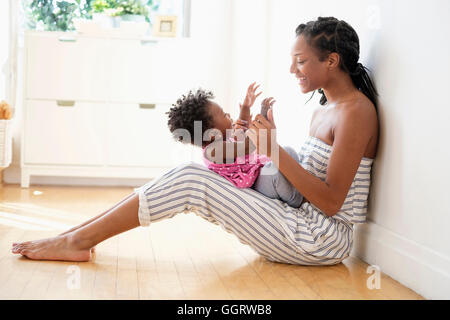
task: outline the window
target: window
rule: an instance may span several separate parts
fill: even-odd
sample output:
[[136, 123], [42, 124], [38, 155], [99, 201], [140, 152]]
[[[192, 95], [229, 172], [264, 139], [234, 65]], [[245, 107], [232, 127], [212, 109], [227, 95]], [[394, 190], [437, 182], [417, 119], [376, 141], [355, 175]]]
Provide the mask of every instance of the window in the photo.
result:
[[[22, 19], [23, 23], [22, 28], [27, 29], [47, 31], [72, 31], [81, 30], [81, 26], [85, 26], [89, 23], [94, 24], [107, 29], [122, 28], [122, 22], [129, 28], [131, 22], [143, 23], [145, 35], [151, 36], [156, 23], [158, 29], [163, 31], [167, 34], [178, 37], [189, 37], [190, 14], [191, 0], [70, 0], [22, 0]], [[170, 25], [165, 20], [161, 20], [159, 16], [170, 17]], [[90, 28], [84, 28], [85, 32]]]

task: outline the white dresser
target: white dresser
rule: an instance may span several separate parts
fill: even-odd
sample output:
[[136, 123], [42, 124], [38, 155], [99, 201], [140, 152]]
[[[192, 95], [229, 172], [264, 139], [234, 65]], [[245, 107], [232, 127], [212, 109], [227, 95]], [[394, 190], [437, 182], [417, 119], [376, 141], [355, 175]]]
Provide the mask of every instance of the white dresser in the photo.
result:
[[192, 54], [188, 39], [172, 39], [162, 40], [81, 35], [67, 33], [30, 31], [25, 33], [24, 56], [24, 104], [21, 152], [21, 187], [29, 187], [31, 176], [63, 176], [129, 178], [152, 178], [178, 163], [190, 160], [193, 149], [173, 141], [167, 126], [167, 111], [180, 95], [196, 85], [194, 66], [182, 58]]

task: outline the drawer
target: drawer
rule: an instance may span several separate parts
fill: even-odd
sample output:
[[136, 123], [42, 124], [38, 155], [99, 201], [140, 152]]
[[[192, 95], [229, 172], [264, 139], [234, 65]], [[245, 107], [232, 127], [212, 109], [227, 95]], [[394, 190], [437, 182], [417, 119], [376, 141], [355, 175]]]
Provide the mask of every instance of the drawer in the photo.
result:
[[193, 61], [189, 44], [182, 42], [148, 42], [137, 40], [111, 40], [111, 59], [114, 72], [111, 72], [110, 85], [111, 90], [110, 95], [111, 101], [118, 102], [122, 102], [168, 104], [172, 104], [184, 93], [198, 84], [197, 76], [199, 72], [195, 70], [198, 66], [191, 62]]
[[101, 103], [67, 102], [51, 100], [46, 101], [40, 100], [26, 100], [24, 136], [24, 162], [32, 164], [90, 165], [103, 165], [105, 160], [105, 121], [106, 105]]
[[55, 34], [54, 36], [42, 35], [26, 36], [26, 98], [31, 99], [57, 99], [95, 101], [103, 101], [108, 99], [109, 85], [108, 81], [111, 65], [109, 57], [109, 44], [108, 39], [79, 37], [75, 35], [61, 35]]
[[177, 143], [172, 137], [167, 125], [167, 116], [165, 113], [169, 107], [165, 105], [123, 104], [115, 103], [109, 105], [107, 115], [107, 165], [116, 166], [162, 167], [170, 167], [180, 162], [183, 158], [176, 151], [181, 143]]

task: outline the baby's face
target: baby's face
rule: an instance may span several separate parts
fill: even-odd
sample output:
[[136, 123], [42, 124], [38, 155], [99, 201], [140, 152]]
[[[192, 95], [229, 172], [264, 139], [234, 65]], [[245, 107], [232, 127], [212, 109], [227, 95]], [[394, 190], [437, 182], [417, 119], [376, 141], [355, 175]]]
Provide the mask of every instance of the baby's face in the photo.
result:
[[232, 129], [232, 126], [233, 122], [229, 114], [224, 112], [222, 108], [216, 103], [210, 100], [208, 105], [210, 114], [213, 118], [214, 128], [220, 130], [224, 136], [222, 137], [226, 137], [226, 130], [228, 129]]

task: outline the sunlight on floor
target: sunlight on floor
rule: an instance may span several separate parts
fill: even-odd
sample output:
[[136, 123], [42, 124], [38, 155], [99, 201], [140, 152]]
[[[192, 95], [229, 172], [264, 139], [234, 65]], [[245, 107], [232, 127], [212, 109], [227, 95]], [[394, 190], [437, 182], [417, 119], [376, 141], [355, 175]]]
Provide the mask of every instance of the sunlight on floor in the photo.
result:
[[4, 225], [28, 230], [54, 231], [61, 231], [66, 230], [72, 226], [70, 225], [48, 220], [15, 214], [0, 211], [0, 225]]

